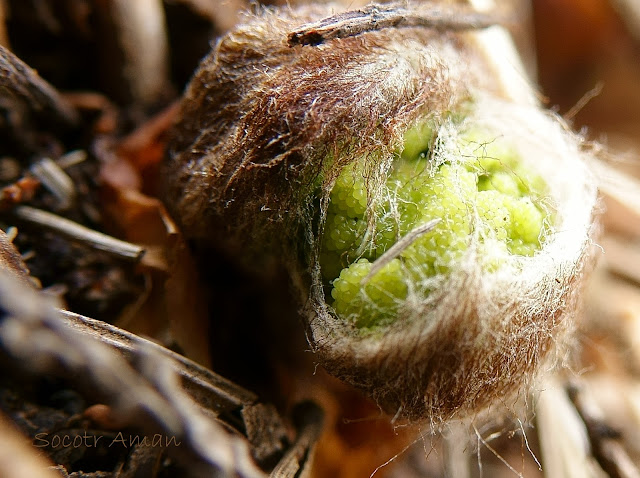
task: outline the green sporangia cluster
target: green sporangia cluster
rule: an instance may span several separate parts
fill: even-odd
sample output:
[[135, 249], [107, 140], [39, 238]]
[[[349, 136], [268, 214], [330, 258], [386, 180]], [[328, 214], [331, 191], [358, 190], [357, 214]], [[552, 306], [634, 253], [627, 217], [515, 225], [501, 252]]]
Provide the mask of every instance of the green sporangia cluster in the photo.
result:
[[[434, 128], [419, 124], [405, 133], [403, 150], [394, 162], [384, 188], [383, 197], [374, 207], [375, 220], [372, 235], [369, 227], [367, 183], [362, 163], [353, 163], [342, 171], [331, 192], [320, 259], [323, 277], [330, 285], [331, 305], [339, 317], [351, 321], [361, 328], [385, 325], [394, 321], [410, 290], [426, 296], [434, 286], [433, 277], [447, 274], [470, 246], [475, 234], [487, 269], [496, 269], [513, 255], [533, 256], [550, 231], [551, 209], [546, 201], [547, 188], [543, 179], [523, 165], [517, 153], [503, 140], [477, 130], [460, 134], [452, 144], [439, 144]], [[438, 219], [434, 228], [417, 238], [377, 272], [371, 275], [373, 263], [401, 238], [417, 227]], [[448, 147], [453, 151], [442, 151]]]

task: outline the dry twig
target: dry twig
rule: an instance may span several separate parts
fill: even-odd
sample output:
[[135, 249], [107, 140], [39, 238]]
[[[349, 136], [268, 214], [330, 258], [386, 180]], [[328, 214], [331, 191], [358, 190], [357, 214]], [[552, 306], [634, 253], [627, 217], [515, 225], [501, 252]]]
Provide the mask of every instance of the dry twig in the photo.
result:
[[198, 458], [194, 466], [201, 474], [223, 472], [249, 478], [257, 478], [263, 476], [251, 459], [246, 441], [239, 436], [228, 433], [228, 428], [193, 402], [178, 383], [172, 365], [153, 347], [143, 341], [137, 344], [134, 369], [120, 356], [114, 353], [108, 344], [82, 334], [67, 325], [51, 299], [20, 283], [12, 273], [0, 272], [0, 306], [4, 313], [0, 325], [0, 344], [18, 364], [34, 373], [59, 375], [63, 373], [79, 388], [89, 390], [112, 408], [124, 422], [152, 433], [163, 433], [176, 439], [182, 446], [169, 451], [184, 459], [187, 452]]
[[176, 353], [150, 341], [139, 337], [109, 324], [66, 311], [60, 311], [67, 325], [84, 336], [91, 337], [107, 344], [130, 362], [135, 362], [135, 352], [142, 346], [163, 359], [169, 360], [181, 379], [182, 385], [191, 398], [202, 407], [211, 411], [231, 425], [241, 430], [243, 425], [238, 422], [238, 415], [242, 408], [257, 401], [257, 396], [251, 392], [238, 386], [233, 383]]
[[77, 113], [59, 94], [51, 85], [44, 80], [32, 69], [4, 47], [0, 45], [0, 94], [9, 94], [23, 102], [30, 109], [50, 115], [52, 119], [60, 121], [67, 126], [72, 126], [77, 124], [79, 120]]
[[16, 217], [23, 221], [37, 225], [47, 230], [52, 231], [73, 240], [87, 245], [90, 247], [110, 253], [123, 259], [138, 262], [144, 253], [144, 249], [140, 246], [117, 239], [86, 227], [62, 217], [45, 211], [27, 206], [18, 206], [13, 211]]
[[[180, 460], [193, 453], [200, 460], [192, 466], [199, 472], [209, 474], [217, 470], [248, 478], [265, 476], [256, 466], [254, 460], [266, 468], [272, 467], [284, 452], [288, 443], [284, 425], [274, 407], [259, 403], [257, 396], [191, 361], [157, 344], [105, 323], [55, 308], [55, 300], [34, 290], [28, 279], [27, 272], [12, 244], [0, 233], [0, 251], [5, 259], [0, 267], [0, 346], [14, 364], [36, 374], [64, 376], [78, 389], [87, 390], [113, 410], [112, 421], [120, 426], [136, 426], [147, 432], [161, 432], [187, 444], [188, 454], [180, 449], [172, 450]], [[297, 476], [298, 471], [307, 467], [322, 426], [322, 412], [312, 403], [298, 409], [298, 440], [276, 468], [283, 471], [278, 477], [287, 478]], [[292, 456], [297, 460], [298, 468], [291, 468]]]
[[380, 30], [395, 27], [421, 27], [442, 30], [463, 30], [485, 28], [501, 22], [496, 16], [480, 13], [473, 10], [458, 8], [453, 9], [430, 4], [424, 7], [407, 8], [397, 4], [383, 5], [373, 4], [360, 9], [337, 14], [319, 21], [307, 24], [292, 32], [288, 36], [288, 46], [303, 45], [318, 45], [329, 40], [354, 36], [367, 32]]
[[322, 410], [312, 403], [307, 402], [298, 406], [297, 410], [294, 411], [294, 419], [299, 430], [298, 437], [290, 449], [270, 474], [270, 478], [290, 478], [308, 475], [310, 467], [309, 465], [312, 460], [314, 446], [322, 430], [323, 416]]
[[61, 210], [66, 210], [70, 208], [75, 200], [76, 196], [76, 190], [72, 180], [58, 163], [48, 158], [43, 158], [34, 164], [30, 168], [32, 174], [55, 196], [58, 201], [57, 207]]

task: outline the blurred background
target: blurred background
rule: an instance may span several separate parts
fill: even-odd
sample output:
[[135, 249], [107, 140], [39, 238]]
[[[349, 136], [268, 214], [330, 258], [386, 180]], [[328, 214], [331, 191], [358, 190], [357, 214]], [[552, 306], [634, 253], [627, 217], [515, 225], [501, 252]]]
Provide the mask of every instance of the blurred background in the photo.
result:
[[[517, 419], [518, 414], [479, 421], [475, 428], [452, 425], [443, 435], [431, 433], [428, 426], [392, 424], [369, 400], [316, 369], [294, 317], [282, 330], [266, 325], [280, 313], [288, 295], [262, 292], [249, 283], [238, 293], [235, 272], [222, 258], [211, 263], [211, 276], [202, 278], [185, 244], [171, 227], [158, 196], [158, 180], [165, 142], [183, 89], [213, 42], [230, 30], [255, 3], [241, 0], [0, 0], [0, 43], [37, 72], [80, 114], [74, 124], [42, 119], [6, 95], [0, 97], [0, 206], [0, 224], [5, 231], [17, 225], [19, 232], [13, 241], [39, 285], [63, 301], [68, 309], [152, 339], [212, 369], [272, 403], [285, 417], [297, 401], [310, 398], [324, 409], [325, 423], [310, 470], [315, 477], [525, 477], [640, 477], [640, 203], [633, 179], [640, 176], [640, 3], [635, 0], [500, 0], [497, 4], [515, 19], [509, 26], [543, 105], [560, 115], [587, 140], [601, 144], [603, 163], [626, 175], [617, 195], [603, 194], [601, 211], [600, 262], [585, 293], [575, 350], [566, 370], [549, 375], [549, 393], [530, 399], [527, 418]], [[36, 432], [60, 427], [79, 414], [99, 429], [100, 422], [83, 414], [95, 403], [63, 384], [37, 374], [24, 381], [7, 372], [0, 380], [0, 410], [32, 439]], [[147, 248], [142, 263], [126, 262], [76, 244], [8, 214], [11, 207], [23, 201]], [[24, 173], [45, 156], [59, 161], [78, 151], [85, 156], [67, 171], [74, 184], [74, 200], [65, 206], [49, 191], [31, 191]], [[114, 454], [64, 456], [51, 452], [42, 456], [77, 476], [128, 476], [115, 469], [129, 458]], [[25, 198], [4, 204], [7, 188], [18, 186]], [[133, 476], [172, 476], [172, 468], [162, 467]], [[220, 307], [212, 312], [210, 296], [214, 284]], [[275, 0], [264, 4], [296, 5], [304, 0]], [[11, 456], [13, 462], [32, 459], [28, 452]], [[347, 5], [355, 7], [369, 2], [346, 0]], [[235, 317], [233, 326], [216, 318]], [[214, 281], [214, 276], [225, 276], [224, 284]]]

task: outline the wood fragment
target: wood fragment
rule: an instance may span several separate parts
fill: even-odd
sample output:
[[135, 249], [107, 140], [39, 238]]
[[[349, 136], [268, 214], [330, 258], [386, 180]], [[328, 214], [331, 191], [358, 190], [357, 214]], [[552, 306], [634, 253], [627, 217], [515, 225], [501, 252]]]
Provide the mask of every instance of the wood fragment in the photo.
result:
[[68, 311], [60, 310], [64, 321], [69, 327], [86, 336], [92, 337], [110, 346], [130, 362], [134, 360], [134, 350], [142, 344], [162, 357], [170, 360], [181, 379], [182, 385], [191, 398], [202, 407], [210, 410], [233, 426], [238, 427], [238, 419], [233, 415], [240, 412], [243, 406], [257, 402], [257, 396], [251, 392], [233, 383], [188, 359], [157, 344], [142, 338], [104, 322], [85, 317]]
[[294, 418], [298, 432], [297, 439], [282, 459], [270, 474], [270, 478], [288, 478], [305, 477], [310, 476], [311, 467], [315, 446], [322, 430], [323, 420], [323, 411], [316, 405], [310, 402], [305, 402], [298, 405], [296, 410], [294, 410]]
[[464, 30], [485, 28], [500, 23], [499, 19], [494, 15], [482, 13], [469, 9], [457, 8], [444, 8], [439, 5], [428, 4], [424, 7], [407, 8], [398, 4], [382, 5], [373, 4], [362, 8], [341, 13], [302, 26], [288, 35], [288, 43], [290, 47], [298, 45], [318, 45], [330, 40], [354, 36], [367, 32], [376, 31], [388, 28], [411, 27], [420, 27], [441, 30]]
[[124, 72], [128, 80], [133, 98], [144, 105], [151, 105], [159, 100], [165, 94], [169, 84], [169, 63], [168, 54], [169, 50], [163, 6], [161, 0], [113, 0], [112, 4], [114, 20], [119, 31], [119, 39], [124, 52], [126, 62]]
[[63, 318], [63, 312], [56, 308], [56, 301], [17, 281], [10, 275], [0, 271], [0, 307], [3, 319], [0, 323], [0, 343], [3, 353], [1, 357], [3, 365], [28, 370], [30, 374], [65, 376], [72, 385], [82, 390], [90, 390], [94, 398], [111, 407], [118, 418], [146, 433], [160, 433], [174, 438], [181, 446], [166, 449], [168, 453], [178, 459], [185, 460], [198, 471], [197, 476], [241, 476], [245, 478], [260, 478], [264, 476], [251, 459], [248, 445], [242, 436], [196, 403], [184, 390], [176, 376], [174, 363], [148, 341], [140, 340], [136, 342], [134, 358], [130, 363], [114, 351], [107, 340], [100, 340], [79, 332], [78, 328], [72, 328]]
[[82, 150], [74, 150], [65, 154], [56, 160], [55, 162], [59, 167], [63, 169], [67, 169], [72, 167], [83, 162], [87, 159], [88, 155], [86, 151]]
[[58, 206], [63, 210], [69, 208], [75, 197], [76, 193], [75, 186], [64, 170], [85, 161], [87, 157], [86, 151], [78, 150], [69, 152], [55, 161], [48, 159], [36, 163], [31, 169], [31, 174], [27, 174], [11, 184], [0, 188], [0, 211], [6, 211], [21, 203], [31, 201], [43, 183], [62, 203]]
[[125, 260], [136, 262], [141, 259], [145, 251], [141, 246], [120, 240], [94, 230], [88, 228], [72, 221], [49, 212], [38, 209], [28, 206], [17, 206], [13, 211], [13, 215], [21, 220], [59, 234], [72, 240], [86, 245], [95, 249], [101, 250]]
[[78, 124], [79, 118], [77, 113], [51, 85], [44, 80], [32, 69], [7, 49], [0, 45], [0, 96], [10, 95], [22, 101], [30, 109], [50, 116], [50, 119], [62, 122], [65, 126], [70, 127]]
[[13, 243], [13, 240], [17, 234], [17, 230], [13, 229], [8, 232], [11, 234], [7, 234], [0, 229], [0, 271], [12, 274], [14, 279], [21, 282], [27, 286], [31, 286], [29, 275], [29, 271], [24, 262], [23, 258]]
[[30, 169], [33, 174], [42, 184], [46, 188], [55, 196], [58, 201], [57, 207], [61, 210], [68, 210], [73, 204], [76, 197], [76, 191], [73, 181], [61, 167], [58, 163], [49, 158], [45, 157], [33, 164]]
[[162, 459], [162, 448], [149, 444], [141, 443], [134, 447], [121, 473], [119, 473], [118, 478], [157, 477]]
[[287, 435], [287, 431], [277, 411], [274, 406], [270, 404], [257, 403], [244, 405], [242, 409], [242, 416], [247, 437], [252, 446], [252, 454], [254, 458], [261, 467], [267, 469], [272, 468], [282, 456], [285, 451], [288, 444]]

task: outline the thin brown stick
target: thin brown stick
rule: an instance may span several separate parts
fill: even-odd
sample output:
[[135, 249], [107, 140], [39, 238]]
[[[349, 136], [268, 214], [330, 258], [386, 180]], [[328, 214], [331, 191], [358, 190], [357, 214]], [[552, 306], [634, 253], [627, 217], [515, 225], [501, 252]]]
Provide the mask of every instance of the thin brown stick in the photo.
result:
[[296, 45], [318, 45], [329, 40], [354, 36], [367, 32], [375, 31], [395, 27], [419, 27], [443, 30], [464, 30], [485, 28], [500, 23], [498, 16], [480, 13], [473, 10], [460, 8], [443, 8], [439, 5], [429, 4], [425, 7], [407, 8], [395, 4], [387, 5], [379, 5], [373, 4], [363, 8], [340, 13], [313, 23], [306, 24], [288, 35], [288, 44], [292, 47]]
[[[178, 380], [179, 373], [184, 371], [185, 362], [190, 370], [195, 370], [194, 379], [211, 378], [204, 370], [204, 376], [195, 366], [150, 342], [111, 330], [103, 336], [104, 328], [99, 323], [56, 309], [56, 300], [16, 280], [14, 273], [0, 271], [0, 309], [4, 318], [0, 326], [0, 341], [2, 345], [2, 365], [28, 370], [30, 374], [65, 376], [78, 390], [91, 391], [92, 397], [114, 410], [114, 419], [148, 433], [160, 433], [174, 438], [182, 446], [168, 447], [168, 453], [200, 471], [193, 476], [239, 476], [245, 478], [263, 478], [264, 474], [254, 465], [246, 440], [207, 409], [206, 403], [196, 402]], [[117, 345], [127, 348], [127, 339], [134, 339], [134, 346], [126, 353], [115, 353], [112, 343], [113, 338], [125, 340]], [[212, 382], [204, 384], [198, 383], [201, 391]], [[210, 401], [215, 402], [219, 397], [215, 394]]]
[[40, 182], [48, 190], [57, 198], [59, 210], [66, 210], [70, 208], [75, 200], [76, 196], [76, 190], [73, 181], [58, 163], [47, 157], [41, 159], [31, 166], [30, 171]]
[[291, 478], [309, 475], [315, 447], [318, 439], [322, 431], [324, 416], [323, 412], [316, 404], [309, 402], [303, 402], [297, 406], [294, 412], [294, 419], [298, 433], [297, 439], [282, 459], [269, 475], [270, 478]]
[[48, 230], [52, 231], [93, 248], [112, 254], [127, 260], [136, 261], [140, 260], [145, 251], [141, 246], [120, 240], [86, 227], [62, 217], [48, 212], [27, 206], [18, 206], [13, 211], [16, 217], [26, 222], [37, 225]]
[[238, 418], [232, 415], [246, 405], [251, 404], [257, 401], [257, 396], [247, 390], [182, 356], [155, 343], [103, 322], [99, 321], [64, 310], [59, 310], [62, 320], [71, 328], [83, 335], [91, 337], [109, 345], [128, 361], [133, 362], [135, 358], [135, 351], [143, 345], [161, 357], [168, 360], [180, 378], [185, 391], [197, 404], [219, 416], [230, 425], [237, 427]]
[[77, 124], [79, 120], [77, 112], [62, 98], [55, 88], [45, 81], [32, 69], [8, 50], [0, 45], [0, 95], [9, 95], [17, 98], [24, 102], [30, 108], [36, 111], [40, 111], [62, 121], [65, 125], [70, 126]]

